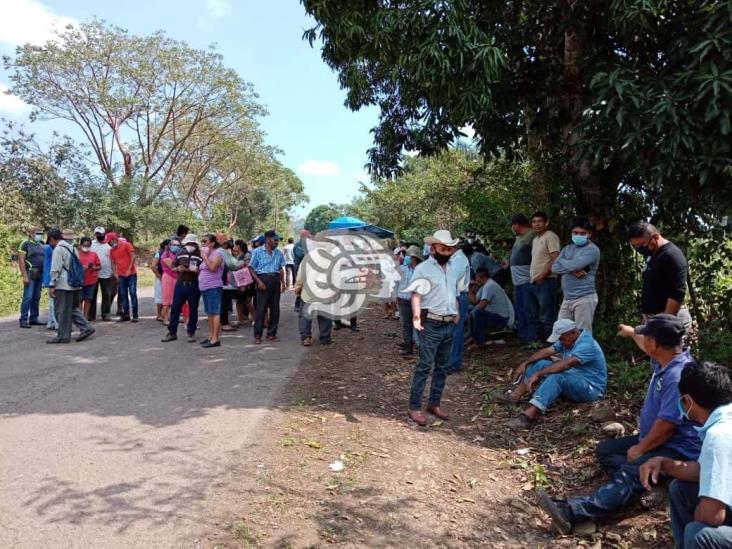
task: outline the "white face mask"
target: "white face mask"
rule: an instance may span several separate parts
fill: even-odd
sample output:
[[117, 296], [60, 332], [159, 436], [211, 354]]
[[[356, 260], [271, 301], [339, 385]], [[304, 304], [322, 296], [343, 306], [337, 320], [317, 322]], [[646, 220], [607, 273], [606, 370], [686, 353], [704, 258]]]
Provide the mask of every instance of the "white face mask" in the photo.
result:
[[193, 253], [196, 249], [196, 247], [191, 245], [187, 245], [185, 248], [189, 253]]
[[81, 246], [81, 250], [84, 252], [88, 252], [90, 251], [90, 247], [86, 246], [82, 247]]

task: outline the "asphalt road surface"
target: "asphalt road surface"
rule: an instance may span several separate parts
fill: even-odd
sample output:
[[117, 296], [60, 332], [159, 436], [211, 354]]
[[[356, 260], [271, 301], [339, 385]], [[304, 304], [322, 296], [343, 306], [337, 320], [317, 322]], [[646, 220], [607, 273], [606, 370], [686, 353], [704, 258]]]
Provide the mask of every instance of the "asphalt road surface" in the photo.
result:
[[[301, 353], [291, 292], [283, 296], [279, 344], [254, 345], [250, 327], [224, 335], [222, 348], [205, 350], [183, 338], [171, 343], [160, 343], [165, 327], [155, 321], [151, 297], [142, 298], [140, 323], [96, 323], [97, 333], [87, 341], [65, 345], [45, 345], [50, 333], [43, 326], [21, 331], [15, 319], [0, 321], [0, 548], [87, 547], [102, 548], [197, 547], [206, 521], [221, 511], [225, 477], [247, 458], [247, 447], [256, 443], [253, 436], [264, 420], [278, 390], [298, 366]], [[199, 340], [205, 337], [207, 324], [199, 321]]]

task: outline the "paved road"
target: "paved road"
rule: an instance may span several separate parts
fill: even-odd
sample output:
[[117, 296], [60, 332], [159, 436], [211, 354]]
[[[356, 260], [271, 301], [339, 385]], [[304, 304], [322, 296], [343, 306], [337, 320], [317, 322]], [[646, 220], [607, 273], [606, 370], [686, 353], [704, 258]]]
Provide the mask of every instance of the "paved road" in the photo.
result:
[[[250, 329], [225, 334], [222, 348], [205, 350], [181, 340], [166, 344], [160, 343], [164, 328], [155, 321], [150, 297], [143, 299], [140, 324], [97, 323], [97, 334], [86, 342], [50, 347], [43, 342], [50, 335], [43, 327], [20, 331], [15, 320], [0, 321], [0, 547], [96, 547], [194, 547], [207, 520], [219, 513], [225, 476], [247, 457], [246, 449], [279, 388], [297, 368], [301, 351], [296, 334], [296, 317], [291, 310], [292, 296], [284, 296], [280, 344], [255, 346]], [[198, 331], [206, 331], [205, 321]]]

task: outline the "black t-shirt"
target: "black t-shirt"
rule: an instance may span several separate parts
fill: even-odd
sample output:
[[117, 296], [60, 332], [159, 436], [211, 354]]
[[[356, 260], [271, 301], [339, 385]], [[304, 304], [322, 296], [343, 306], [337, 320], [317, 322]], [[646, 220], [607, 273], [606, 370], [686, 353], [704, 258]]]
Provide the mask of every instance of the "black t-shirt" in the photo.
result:
[[26, 267], [30, 270], [43, 271], [45, 255], [44, 248], [44, 244], [29, 240], [25, 240], [20, 246], [19, 251], [25, 253]]
[[198, 252], [193, 253], [193, 254], [187, 251], [181, 251], [176, 257], [173, 263], [173, 267], [185, 267], [190, 268], [191, 264], [195, 265], [195, 271], [179, 271], [177, 274], [177, 280], [183, 282], [193, 282], [197, 281], [201, 263], [203, 261]]
[[670, 298], [683, 303], [687, 289], [687, 278], [688, 264], [683, 252], [674, 244], [669, 242], [648, 258], [645, 270], [643, 274], [643, 283], [641, 301], [641, 309], [644, 314], [652, 315], [661, 313], [666, 309], [666, 300]]

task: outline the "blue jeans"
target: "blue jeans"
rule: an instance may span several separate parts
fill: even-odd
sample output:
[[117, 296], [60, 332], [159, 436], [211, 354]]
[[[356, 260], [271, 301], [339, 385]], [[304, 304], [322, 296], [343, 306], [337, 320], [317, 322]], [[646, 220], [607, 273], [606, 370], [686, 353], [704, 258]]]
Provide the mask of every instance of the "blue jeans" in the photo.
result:
[[463, 365], [464, 337], [465, 323], [467, 319], [469, 302], [467, 292], [459, 293], [458, 300], [460, 320], [458, 324], [453, 325], [453, 338], [451, 352], [449, 362], [449, 370], [458, 370], [462, 369]]
[[529, 320], [536, 335], [537, 340], [544, 341], [549, 337], [552, 331], [554, 322], [557, 320], [557, 305], [556, 300], [557, 286], [558, 282], [556, 278], [548, 278], [539, 284], [533, 283], [529, 284], [527, 300], [528, 308]]
[[632, 462], [628, 462], [626, 457], [628, 449], [639, 442], [639, 437], [637, 435], [604, 441], [598, 444], [596, 451], [597, 462], [612, 475], [612, 479], [601, 486], [590, 496], [572, 497], [567, 500], [576, 520], [599, 519], [621, 510], [642, 494], [645, 490], [640, 481], [639, 474], [640, 466], [651, 457], [660, 456], [676, 459], [685, 459], [679, 452], [662, 446], [643, 455], [638, 459]]
[[[530, 404], [544, 412], [561, 396], [575, 402], [590, 402], [598, 400], [603, 396], [603, 392], [591, 384], [578, 372], [569, 369], [563, 372], [551, 374], [543, 378], [540, 384], [533, 394]], [[552, 360], [544, 359], [535, 362], [528, 367], [525, 374], [527, 380], [536, 373], [552, 365]]]
[[471, 313], [472, 324], [471, 331], [471, 336], [477, 343], [482, 344], [486, 342], [488, 331], [497, 331], [504, 330], [507, 326], [508, 322], [508, 318], [503, 317], [494, 313], [476, 308], [475, 307]]
[[189, 282], [177, 281], [174, 290], [173, 302], [170, 315], [168, 330], [171, 334], [176, 335], [180, 319], [181, 312], [184, 304], [188, 302], [189, 308], [189, 316], [187, 326], [187, 333], [191, 336], [195, 335], [197, 327], [199, 302], [201, 297], [197, 281]]
[[30, 279], [28, 285], [24, 285], [19, 320], [22, 325], [28, 322], [37, 322], [39, 315], [39, 307], [42, 285], [42, 279], [34, 280]]
[[409, 405], [409, 410], [420, 410], [427, 378], [432, 371], [432, 379], [429, 397], [429, 405], [439, 406], [446, 382], [451, 350], [453, 340], [454, 324], [439, 322], [427, 319], [423, 325], [424, 329], [419, 334], [419, 355], [417, 364], [415, 368], [412, 381]]
[[517, 329], [520, 340], [524, 343], [532, 342], [537, 340], [537, 336], [535, 328], [530, 319], [529, 310], [529, 294], [531, 285], [527, 283], [515, 286], [514, 289], [514, 309], [516, 317]]
[[132, 318], [138, 318], [137, 278], [137, 274], [136, 273], [129, 276], [119, 276], [119, 293], [123, 314], [124, 315], [130, 317], [130, 306], [132, 310]]
[[725, 524], [717, 527], [694, 521], [694, 513], [699, 501], [699, 483], [674, 480], [669, 488], [672, 527], [676, 549], [719, 549], [732, 547], [732, 511], [728, 506]]

